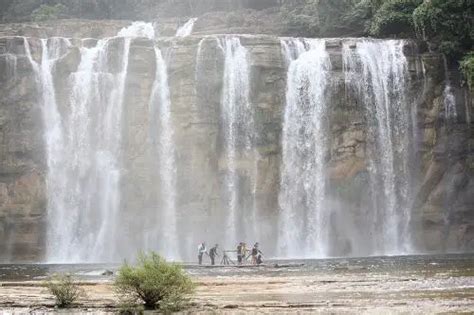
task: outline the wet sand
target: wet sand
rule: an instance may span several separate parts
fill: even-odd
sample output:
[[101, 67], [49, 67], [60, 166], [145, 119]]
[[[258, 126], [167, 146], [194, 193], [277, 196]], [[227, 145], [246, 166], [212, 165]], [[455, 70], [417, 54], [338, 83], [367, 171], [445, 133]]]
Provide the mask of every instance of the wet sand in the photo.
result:
[[[332, 265], [332, 272], [321, 267], [317, 270], [305, 267], [285, 268], [281, 270], [269, 266], [256, 270], [252, 268], [245, 268], [235, 271], [230, 268], [210, 270], [195, 268], [188, 271], [197, 285], [196, 292], [191, 298], [191, 308], [186, 312], [193, 313], [222, 313], [226, 314], [241, 313], [340, 313], [344, 314], [363, 313], [375, 314], [386, 313], [417, 313], [422, 314], [445, 313], [469, 314], [474, 312], [474, 260], [468, 259], [460, 265], [426, 260], [416, 264], [403, 265], [396, 269], [382, 268], [378, 265], [357, 264], [350, 261], [346, 264]], [[41, 280], [27, 281], [9, 281], [3, 280], [0, 284], [0, 307], [4, 314], [29, 312], [42, 313], [54, 312], [54, 300], [46, 291]], [[87, 295], [79, 301], [73, 312], [80, 313], [114, 313], [119, 303], [112, 286], [113, 276], [108, 279], [86, 280], [81, 281]]]

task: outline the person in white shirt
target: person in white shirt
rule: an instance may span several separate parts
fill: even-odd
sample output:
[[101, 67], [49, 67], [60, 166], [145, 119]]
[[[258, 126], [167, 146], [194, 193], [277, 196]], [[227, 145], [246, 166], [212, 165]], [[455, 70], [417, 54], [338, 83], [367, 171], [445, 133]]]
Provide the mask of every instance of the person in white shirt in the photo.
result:
[[208, 254], [205, 242], [202, 242], [198, 247], [198, 257], [199, 265], [202, 265], [202, 260], [203, 256], [205, 253]]

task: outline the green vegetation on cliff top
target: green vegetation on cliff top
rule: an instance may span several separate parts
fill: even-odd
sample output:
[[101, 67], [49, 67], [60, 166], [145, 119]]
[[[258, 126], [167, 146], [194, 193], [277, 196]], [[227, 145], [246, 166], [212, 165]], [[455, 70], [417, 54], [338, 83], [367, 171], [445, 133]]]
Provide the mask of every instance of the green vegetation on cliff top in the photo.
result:
[[270, 14], [278, 14], [282, 33], [292, 36], [323, 37], [372, 36], [384, 38], [389, 37], [416, 38], [427, 42], [430, 50], [446, 54], [450, 60], [463, 61], [461, 67], [466, 77], [472, 82], [473, 73], [472, 56], [474, 37], [474, 5], [472, 0], [257, 0], [80, 0], [0, 0], [0, 19], [5, 22], [41, 21], [62, 18], [123, 19], [137, 20], [161, 16], [183, 16], [198, 15], [208, 11], [233, 10], [231, 17], [241, 14], [248, 17], [249, 12], [241, 9], [268, 10]]

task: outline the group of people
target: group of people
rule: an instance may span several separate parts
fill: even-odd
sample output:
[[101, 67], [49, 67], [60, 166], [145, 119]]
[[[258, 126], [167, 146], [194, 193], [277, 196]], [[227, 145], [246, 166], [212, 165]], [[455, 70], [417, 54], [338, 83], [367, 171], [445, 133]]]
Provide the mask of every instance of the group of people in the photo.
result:
[[210, 257], [211, 263], [211, 265], [215, 265], [215, 259], [218, 255], [219, 257], [218, 250], [218, 244], [217, 244], [208, 251], [205, 242], [202, 242], [198, 247], [198, 259], [199, 265], [202, 265], [202, 262], [204, 254], [206, 254]]
[[[263, 255], [262, 251], [260, 251], [258, 242], [254, 244], [253, 248], [251, 250], [247, 249], [247, 246], [245, 242], [240, 242], [237, 246], [236, 250], [237, 256], [237, 261], [240, 266], [251, 257], [251, 264], [255, 265], [259, 265], [263, 263]], [[219, 245], [217, 244], [208, 251], [205, 241], [198, 245], [198, 261], [199, 265], [202, 265], [204, 255], [208, 255], [211, 261], [211, 265], [215, 265], [215, 259], [220, 255], [218, 252]], [[227, 252], [234, 252], [232, 251], [225, 251], [223, 255], [225, 256]]]
[[240, 242], [237, 247], [237, 260], [239, 265], [240, 265], [244, 262], [242, 261], [248, 260], [251, 256], [251, 263], [255, 265], [259, 265], [263, 263], [263, 253], [260, 251], [258, 242], [254, 244], [254, 247], [250, 250], [247, 249], [247, 246], [245, 242]]

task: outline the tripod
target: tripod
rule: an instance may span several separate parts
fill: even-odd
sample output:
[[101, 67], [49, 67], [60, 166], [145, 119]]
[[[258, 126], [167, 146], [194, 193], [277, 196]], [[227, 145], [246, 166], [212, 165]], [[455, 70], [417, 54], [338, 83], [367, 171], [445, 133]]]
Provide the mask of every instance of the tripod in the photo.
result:
[[227, 254], [229, 252], [234, 252], [232, 251], [223, 251], [223, 257], [221, 263], [223, 265], [230, 265], [232, 263], [234, 265], [235, 265], [235, 261], [234, 263]]

